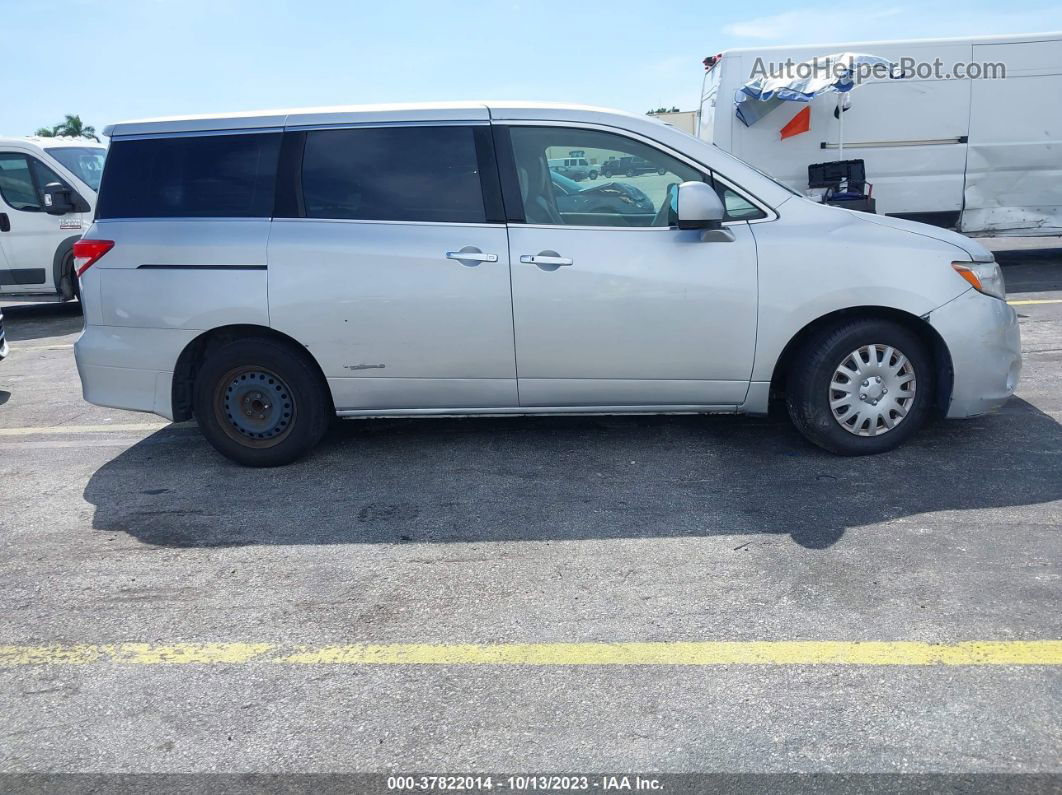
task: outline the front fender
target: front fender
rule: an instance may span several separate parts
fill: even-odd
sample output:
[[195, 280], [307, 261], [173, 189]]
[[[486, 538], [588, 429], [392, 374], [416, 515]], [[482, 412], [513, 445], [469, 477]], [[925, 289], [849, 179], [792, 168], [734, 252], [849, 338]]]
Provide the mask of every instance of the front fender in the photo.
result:
[[863, 307], [881, 307], [921, 318], [964, 292], [969, 286], [949, 265], [953, 260], [968, 259], [967, 253], [946, 242], [859, 220], [854, 213], [796, 200], [785, 203], [786, 214], [775, 221], [750, 225], [758, 248], [759, 308], [756, 352], [751, 381], [770, 381], [778, 359], [790, 341], [809, 324], [822, 317], [841, 310]]

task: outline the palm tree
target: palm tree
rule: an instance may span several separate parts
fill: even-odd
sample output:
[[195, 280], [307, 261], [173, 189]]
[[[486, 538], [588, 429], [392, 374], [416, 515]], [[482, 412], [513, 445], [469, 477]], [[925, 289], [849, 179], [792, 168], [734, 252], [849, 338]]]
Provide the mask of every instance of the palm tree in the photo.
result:
[[90, 125], [84, 125], [79, 115], [66, 114], [64, 122], [51, 128], [41, 128], [37, 130], [36, 135], [43, 137], [67, 136], [74, 137], [89, 138], [98, 142], [98, 138], [94, 127]]
[[73, 115], [67, 114], [64, 121], [58, 128], [57, 133], [65, 136], [76, 137], [90, 138], [98, 142], [98, 138], [94, 127], [90, 125], [84, 125], [79, 115]]

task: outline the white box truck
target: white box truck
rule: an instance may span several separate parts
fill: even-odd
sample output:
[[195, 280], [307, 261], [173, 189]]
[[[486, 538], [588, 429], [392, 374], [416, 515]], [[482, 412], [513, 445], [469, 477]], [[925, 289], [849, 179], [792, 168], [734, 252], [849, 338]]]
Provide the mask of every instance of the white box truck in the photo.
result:
[[[850, 92], [850, 107], [843, 115], [843, 159], [863, 159], [878, 212], [956, 229], [971, 236], [1062, 235], [1062, 43], [1062, 33], [950, 39], [918, 40], [728, 50], [706, 61], [698, 135], [802, 192], [808, 190], [808, 165], [837, 160], [841, 119], [835, 117], [836, 102], [833, 94], [811, 100], [810, 131], [782, 139], [780, 131], [805, 104], [786, 101], [748, 127], [735, 114], [735, 95], [758, 66], [798, 63], [838, 52], [856, 52], [885, 57], [898, 66], [891, 77], [870, 78]], [[958, 77], [959, 71], [998, 76]], [[1002, 63], [1006, 77], [986, 66]]]

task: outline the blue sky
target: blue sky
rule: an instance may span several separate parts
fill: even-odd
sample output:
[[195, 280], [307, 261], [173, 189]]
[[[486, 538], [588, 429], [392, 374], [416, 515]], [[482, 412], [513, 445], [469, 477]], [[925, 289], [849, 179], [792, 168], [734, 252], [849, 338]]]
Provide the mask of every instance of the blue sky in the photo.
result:
[[0, 135], [26, 135], [73, 112], [98, 128], [118, 119], [312, 105], [481, 98], [574, 101], [640, 112], [662, 105], [695, 108], [705, 56], [729, 47], [1031, 32], [1062, 29], [1062, 4], [1055, 2], [1007, 4], [984, 0], [955, 3], [866, 4], [665, 0], [558, 2], [550, 0], [439, 1], [415, 0], [288, 2], [271, 0], [69, 0], [44, 6], [25, 0], [0, 0], [0, 30], [4, 56], [0, 74]]

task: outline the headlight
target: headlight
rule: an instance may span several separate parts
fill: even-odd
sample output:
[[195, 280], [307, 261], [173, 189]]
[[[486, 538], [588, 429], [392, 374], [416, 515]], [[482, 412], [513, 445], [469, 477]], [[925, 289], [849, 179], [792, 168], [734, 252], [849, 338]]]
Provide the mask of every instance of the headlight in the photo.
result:
[[953, 262], [952, 267], [957, 273], [976, 289], [984, 294], [1004, 300], [1006, 299], [1005, 284], [1001, 269], [995, 261], [989, 262]]

